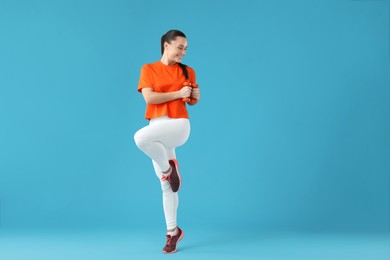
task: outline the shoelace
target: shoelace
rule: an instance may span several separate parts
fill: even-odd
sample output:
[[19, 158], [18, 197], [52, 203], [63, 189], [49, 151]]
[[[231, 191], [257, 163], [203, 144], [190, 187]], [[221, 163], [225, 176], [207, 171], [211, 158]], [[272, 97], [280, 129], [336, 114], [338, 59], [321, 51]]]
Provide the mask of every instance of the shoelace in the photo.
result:
[[166, 176], [167, 175], [163, 175], [161, 179], [163, 181], [168, 180], [168, 182], [172, 182], [171, 181], [170, 175]]
[[167, 245], [169, 245], [169, 247], [172, 239], [172, 237], [171, 236], [167, 235]]

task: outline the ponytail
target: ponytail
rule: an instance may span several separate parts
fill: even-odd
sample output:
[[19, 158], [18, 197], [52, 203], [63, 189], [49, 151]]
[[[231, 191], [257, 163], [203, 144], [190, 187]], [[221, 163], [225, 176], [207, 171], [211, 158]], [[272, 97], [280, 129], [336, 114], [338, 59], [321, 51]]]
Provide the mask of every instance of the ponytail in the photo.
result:
[[187, 66], [181, 63], [178, 63], [178, 64], [182, 70], [186, 80], [190, 79], [189, 78], [188, 73]]

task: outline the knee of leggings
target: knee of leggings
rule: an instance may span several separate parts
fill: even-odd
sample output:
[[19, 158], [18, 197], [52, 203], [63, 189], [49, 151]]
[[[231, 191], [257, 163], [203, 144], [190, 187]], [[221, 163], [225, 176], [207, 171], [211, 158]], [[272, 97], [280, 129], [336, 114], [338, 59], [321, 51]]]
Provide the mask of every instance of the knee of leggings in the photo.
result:
[[135, 133], [134, 136], [134, 140], [138, 148], [139, 146], [140, 150], [146, 143], [144, 139], [142, 137], [139, 131]]

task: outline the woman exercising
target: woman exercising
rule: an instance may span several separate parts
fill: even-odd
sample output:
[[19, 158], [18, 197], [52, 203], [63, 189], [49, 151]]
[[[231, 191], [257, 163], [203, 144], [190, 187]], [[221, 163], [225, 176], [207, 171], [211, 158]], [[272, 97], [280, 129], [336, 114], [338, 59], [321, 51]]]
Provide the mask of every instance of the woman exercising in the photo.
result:
[[163, 251], [165, 253], [174, 253], [177, 249], [177, 243], [183, 238], [184, 233], [177, 225], [178, 192], [181, 185], [181, 179], [178, 163], [176, 159], [175, 148], [184, 144], [188, 139], [190, 132], [190, 124], [186, 104], [194, 105], [200, 100], [200, 92], [195, 83], [196, 79], [195, 71], [191, 68], [181, 63], [182, 59], [186, 55], [187, 45], [187, 39], [183, 32], [176, 30], [171, 30], [162, 36], [161, 41], [161, 50], [162, 56], [161, 60], [150, 64], [145, 64], [142, 68], [138, 87], [138, 91], [142, 93], [147, 105], [145, 117], [149, 121], [149, 125], [144, 127], [136, 132], [134, 136], [135, 142], [139, 149], [152, 159], [153, 165], [157, 176], [161, 183], [163, 198], [163, 206], [167, 229], [167, 241]]

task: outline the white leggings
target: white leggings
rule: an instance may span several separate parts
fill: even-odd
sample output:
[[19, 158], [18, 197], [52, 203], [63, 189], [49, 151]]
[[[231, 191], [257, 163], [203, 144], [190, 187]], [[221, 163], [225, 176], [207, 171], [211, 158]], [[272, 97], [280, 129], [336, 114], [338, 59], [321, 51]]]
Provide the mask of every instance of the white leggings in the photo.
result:
[[188, 139], [190, 132], [190, 124], [188, 119], [184, 118], [170, 118], [165, 116], [153, 119], [151, 119], [149, 125], [137, 131], [134, 136], [135, 142], [139, 149], [141, 150], [152, 159], [153, 164], [156, 174], [160, 181], [163, 193], [163, 204], [164, 212], [167, 228], [168, 230], [173, 229], [177, 226], [177, 222], [178, 194], [173, 192], [168, 181], [161, 181], [162, 171], [167, 171], [170, 166], [168, 160], [174, 158], [176, 159], [175, 148], [184, 144]]

